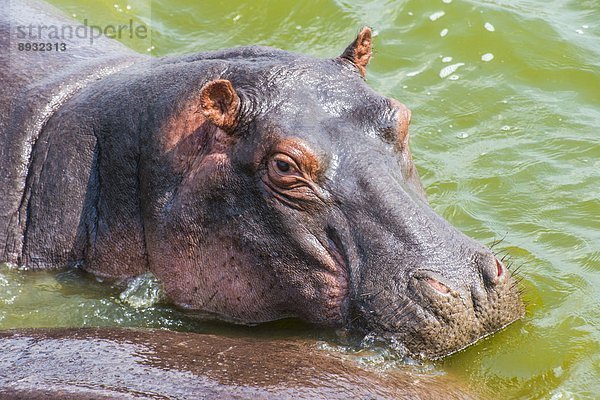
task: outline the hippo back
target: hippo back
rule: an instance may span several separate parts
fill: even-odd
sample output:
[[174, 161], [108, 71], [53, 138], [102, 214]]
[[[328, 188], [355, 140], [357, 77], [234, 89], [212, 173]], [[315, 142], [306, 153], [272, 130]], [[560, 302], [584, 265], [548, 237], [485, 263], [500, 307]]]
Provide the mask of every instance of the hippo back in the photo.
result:
[[[0, 260], [17, 263], [24, 244], [24, 234], [32, 187], [38, 179], [42, 163], [36, 163], [36, 159], [42, 160], [47, 152], [47, 140], [41, 137], [44, 126], [55, 111], [75, 93], [93, 81], [122, 69], [143, 58], [116, 41], [103, 37], [96, 39], [92, 45], [85, 39], [64, 37], [59, 41], [66, 44], [66, 51], [19, 51], [19, 43], [31, 43], [36, 41], [38, 27], [57, 26], [78, 26], [75, 22], [53, 7], [44, 3], [30, 0], [18, 1], [0, 0], [0, 80], [2, 87], [0, 98], [0, 226]], [[84, 170], [90, 161], [82, 157], [77, 160], [78, 169]], [[31, 38], [23, 38], [20, 32], [27, 32], [31, 25], [34, 32]], [[85, 148], [85, 144], [80, 144], [79, 149]]]
[[384, 371], [362, 366], [344, 353], [321, 349], [316, 343], [309, 340], [269, 340], [245, 337], [229, 337], [159, 330], [103, 329], [62, 329], [28, 330], [0, 332], [0, 371], [10, 371], [9, 375], [0, 374], [0, 398], [57, 399], [154, 399], [159, 398], [182, 399], [198, 398], [221, 399], [437, 399], [467, 399], [476, 397], [462, 383], [450, 377], [417, 372], [409, 367], [388, 369]]

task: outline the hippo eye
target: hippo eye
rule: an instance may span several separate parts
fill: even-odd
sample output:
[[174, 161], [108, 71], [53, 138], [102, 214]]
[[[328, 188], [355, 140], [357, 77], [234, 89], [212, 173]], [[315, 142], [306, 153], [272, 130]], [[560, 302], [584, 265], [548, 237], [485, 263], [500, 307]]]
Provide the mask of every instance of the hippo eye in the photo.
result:
[[289, 176], [300, 175], [299, 170], [295, 161], [289, 156], [283, 153], [277, 153], [271, 160], [270, 165], [270, 169], [275, 175], [284, 176]]
[[303, 175], [294, 159], [283, 153], [277, 153], [270, 159], [268, 166], [268, 177], [270, 182], [281, 188], [291, 188], [298, 184], [298, 181], [303, 179]]
[[265, 168], [260, 168], [260, 179], [270, 195], [284, 205], [302, 211], [306, 202], [323, 201], [320, 196], [321, 191], [315, 178], [319, 179], [318, 170], [319, 164], [317, 158], [307, 146], [298, 141], [289, 140], [280, 144], [276, 150], [272, 152], [266, 162]]
[[275, 162], [276, 166], [280, 172], [286, 173], [289, 171], [291, 167], [289, 163], [282, 160], [276, 160]]

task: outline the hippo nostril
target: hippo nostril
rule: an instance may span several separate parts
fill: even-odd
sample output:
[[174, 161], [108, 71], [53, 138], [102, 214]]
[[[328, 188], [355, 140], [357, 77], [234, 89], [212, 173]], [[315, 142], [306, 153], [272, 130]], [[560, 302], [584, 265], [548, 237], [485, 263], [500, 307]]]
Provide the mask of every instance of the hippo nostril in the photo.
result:
[[445, 285], [438, 281], [432, 278], [425, 278], [424, 281], [437, 291], [443, 294], [447, 294], [450, 293], [450, 289]]
[[487, 285], [493, 286], [498, 284], [502, 278], [504, 274], [504, 267], [502, 263], [498, 259], [494, 257], [493, 261], [491, 260], [482, 266], [482, 274], [484, 281]]
[[501, 263], [498, 259], [495, 260], [497, 271], [497, 278], [499, 278], [503, 275], [504, 271], [504, 269]]

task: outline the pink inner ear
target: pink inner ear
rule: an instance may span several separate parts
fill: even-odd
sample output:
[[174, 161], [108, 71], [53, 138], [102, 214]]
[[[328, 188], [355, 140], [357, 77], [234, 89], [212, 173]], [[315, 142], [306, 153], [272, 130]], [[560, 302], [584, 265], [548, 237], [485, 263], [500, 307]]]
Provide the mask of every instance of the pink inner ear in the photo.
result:
[[355, 52], [356, 63], [361, 67], [365, 68], [369, 62], [372, 54], [371, 46], [372, 40], [371, 32], [370, 28], [364, 28], [359, 35], [360, 39], [357, 45]]
[[200, 103], [202, 108], [203, 113], [207, 119], [217, 126], [227, 131], [233, 128], [235, 124], [239, 110], [240, 100], [230, 81], [222, 79], [209, 82], [201, 89]]
[[360, 74], [364, 77], [366, 73], [366, 67], [370, 60], [372, 52], [371, 48], [372, 40], [372, 30], [368, 27], [363, 27], [354, 41], [345, 50], [341, 57], [346, 59], [353, 63], [359, 70]]

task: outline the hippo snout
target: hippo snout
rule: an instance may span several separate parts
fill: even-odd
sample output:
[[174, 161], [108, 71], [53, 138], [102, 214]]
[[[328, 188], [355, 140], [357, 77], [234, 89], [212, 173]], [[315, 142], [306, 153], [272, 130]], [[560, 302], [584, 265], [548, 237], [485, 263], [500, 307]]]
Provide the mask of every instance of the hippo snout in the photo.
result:
[[[507, 267], [491, 253], [475, 255], [462, 266], [448, 265], [438, 270], [418, 268], [408, 277], [405, 289], [398, 287], [396, 293], [380, 293], [378, 297], [396, 296], [397, 301], [387, 306], [378, 317], [379, 321], [372, 325], [373, 332], [378, 332], [381, 337], [402, 344], [403, 349], [412, 356], [430, 359], [437, 359], [456, 352], [501, 329], [523, 316], [524, 308], [519, 296], [516, 282]], [[372, 306], [381, 307], [381, 301], [376, 298], [368, 308], [372, 312]]]

